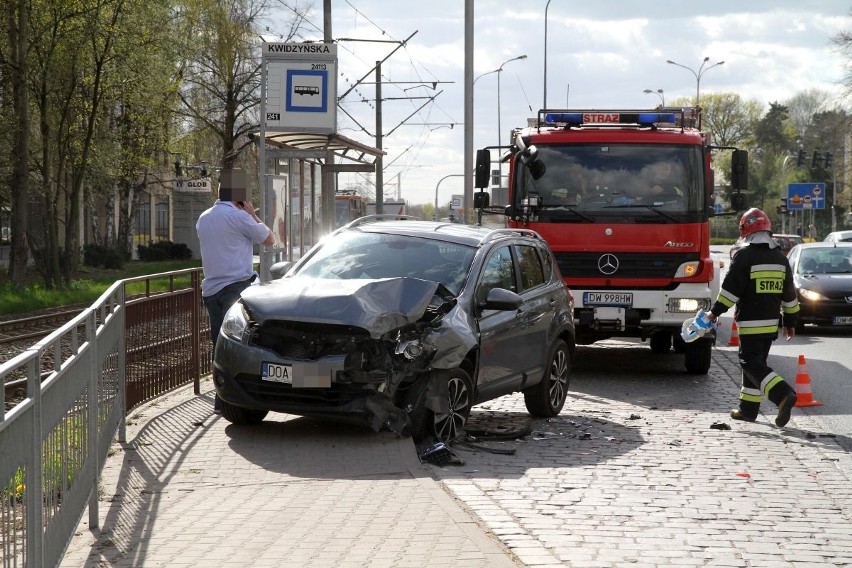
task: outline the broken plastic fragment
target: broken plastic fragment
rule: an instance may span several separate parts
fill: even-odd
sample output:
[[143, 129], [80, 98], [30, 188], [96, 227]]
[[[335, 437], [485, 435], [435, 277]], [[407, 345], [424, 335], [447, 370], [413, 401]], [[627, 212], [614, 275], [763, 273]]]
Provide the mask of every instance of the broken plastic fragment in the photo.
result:
[[532, 439], [537, 441], [540, 440], [544, 440], [558, 437], [557, 433], [551, 432], [535, 432]]
[[749, 479], [751, 477], [749, 472], [739, 472], [735, 474], [737, 475], [737, 476]]
[[731, 430], [731, 428], [727, 423], [721, 422], [714, 422], [710, 427], [711, 429], [722, 430]]

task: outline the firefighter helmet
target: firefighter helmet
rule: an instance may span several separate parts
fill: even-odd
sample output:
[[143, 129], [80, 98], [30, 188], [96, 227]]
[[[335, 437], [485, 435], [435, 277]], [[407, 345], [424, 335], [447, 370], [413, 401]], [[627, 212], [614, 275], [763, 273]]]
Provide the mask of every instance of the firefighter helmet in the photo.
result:
[[757, 208], [751, 208], [742, 215], [739, 225], [740, 236], [745, 237], [759, 231], [771, 231], [771, 222], [767, 215], [761, 210]]

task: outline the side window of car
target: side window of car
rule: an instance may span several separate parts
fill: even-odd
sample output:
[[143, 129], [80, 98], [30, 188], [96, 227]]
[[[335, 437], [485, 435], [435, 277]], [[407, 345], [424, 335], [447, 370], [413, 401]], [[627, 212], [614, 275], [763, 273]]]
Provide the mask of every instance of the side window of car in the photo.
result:
[[545, 281], [544, 273], [540, 257], [537, 250], [533, 246], [525, 245], [516, 245], [515, 247], [518, 257], [521, 276], [521, 290], [527, 290], [542, 285]]
[[481, 278], [477, 286], [476, 298], [479, 303], [484, 302], [487, 297], [489, 291], [495, 288], [502, 288], [517, 292], [515, 281], [514, 268], [510, 249], [507, 245], [494, 251], [487, 261], [483, 269]]

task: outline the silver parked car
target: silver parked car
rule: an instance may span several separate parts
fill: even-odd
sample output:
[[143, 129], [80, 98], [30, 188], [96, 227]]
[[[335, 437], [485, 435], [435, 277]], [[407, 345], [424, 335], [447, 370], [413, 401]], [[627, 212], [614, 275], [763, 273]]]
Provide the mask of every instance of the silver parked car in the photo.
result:
[[824, 239], [824, 242], [834, 243], [843, 242], [852, 242], [852, 230], [844, 230], [842, 231], [836, 231], [828, 233]]
[[528, 230], [498, 229], [376, 216], [361, 218], [324, 238], [282, 276], [265, 285], [250, 287], [226, 315], [215, 353], [213, 379], [222, 404], [222, 416], [237, 425], [262, 422], [269, 411], [357, 422], [412, 435], [417, 442], [430, 436], [446, 442], [460, 436], [473, 405], [513, 392], [523, 391], [528, 412], [537, 417], [555, 417], [565, 404], [575, 346], [573, 302], [547, 244], [537, 233]]

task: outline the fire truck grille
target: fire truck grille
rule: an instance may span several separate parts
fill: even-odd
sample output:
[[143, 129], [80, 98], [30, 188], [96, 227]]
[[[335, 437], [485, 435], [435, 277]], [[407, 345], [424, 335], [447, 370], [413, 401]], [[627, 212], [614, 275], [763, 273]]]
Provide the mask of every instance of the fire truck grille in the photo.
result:
[[[569, 278], [600, 278], [604, 277], [625, 278], [670, 279], [674, 277], [679, 266], [685, 262], [698, 261], [700, 256], [696, 253], [673, 253], [669, 254], [647, 253], [620, 253], [556, 252], [555, 257], [563, 276]], [[617, 260], [617, 267], [613, 272], [609, 272], [616, 263], [611, 259], [601, 259], [607, 255], [614, 256]], [[609, 260], [609, 266], [603, 266], [603, 272], [601, 266], [607, 264]]]

